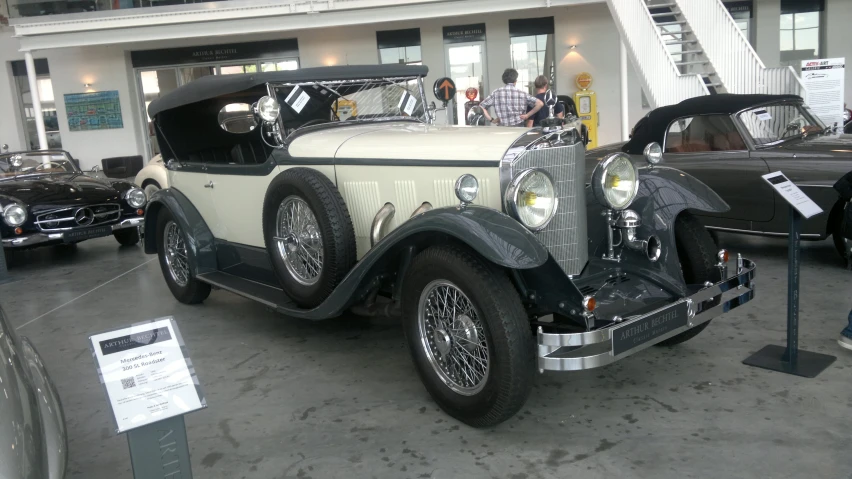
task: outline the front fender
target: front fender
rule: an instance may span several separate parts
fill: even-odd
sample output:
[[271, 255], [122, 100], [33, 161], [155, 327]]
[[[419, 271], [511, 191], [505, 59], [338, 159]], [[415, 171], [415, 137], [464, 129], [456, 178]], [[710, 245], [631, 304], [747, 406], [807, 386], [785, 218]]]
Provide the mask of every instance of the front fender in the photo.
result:
[[[663, 243], [662, 255], [658, 261], [652, 262], [640, 253], [624, 248], [615, 248], [622, 251], [619, 267], [649, 279], [674, 295], [684, 296], [687, 292], [677, 252], [674, 227], [677, 216], [685, 210], [689, 209], [707, 212], [724, 212], [729, 210], [727, 203], [709, 187], [691, 175], [671, 167], [639, 167], [640, 187], [636, 198], [629, 208], [640, 214], [642, 224], [637, 231], [637, 236], [644, 239], [655, 234]], [[594, 197], [591, 188], [587, 188], [587, 202], [589, 213], [590, 263], [585, 274], [593, 274], [612, 267], [614, 263], [599, 260], [607, 251], [605, 210]]]
[[162, 190], [169, 187], [168, 183], [167, 170], [161, 163], [150, 163], [141, 170], [136, 176], [134, 181], [138, 186], [143, 187], [143, 183], [149, 179], [157, 182]]
[[216, 252], [213, 235], [200, 214], [187, 197], [174, 188], [170, 188], [157, 191], [152, 195], [145, 213], [145, 227], [144, 249], [147, 254], [157, 254], [157, 227], [159, 215], [164, 211], [169, 211], [174, 219], [185, 233], [187, 241], [187, 257], [191, 271], [195, 275], [203, 273], [216, 271], [217, 267]]

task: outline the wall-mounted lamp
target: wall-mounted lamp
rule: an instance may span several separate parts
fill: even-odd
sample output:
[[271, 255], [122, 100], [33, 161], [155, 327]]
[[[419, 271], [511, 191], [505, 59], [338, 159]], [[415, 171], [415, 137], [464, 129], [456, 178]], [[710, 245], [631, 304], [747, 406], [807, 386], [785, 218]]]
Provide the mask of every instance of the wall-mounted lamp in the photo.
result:
[[577, 46], [576, 44], [572, 44], [574, 45], [570, 45], [570, 50], [576, 50]]
[[85, 83], [84, 86], [84, 88], [90, 88], [91, 86], [91, 84], [89, 83]]

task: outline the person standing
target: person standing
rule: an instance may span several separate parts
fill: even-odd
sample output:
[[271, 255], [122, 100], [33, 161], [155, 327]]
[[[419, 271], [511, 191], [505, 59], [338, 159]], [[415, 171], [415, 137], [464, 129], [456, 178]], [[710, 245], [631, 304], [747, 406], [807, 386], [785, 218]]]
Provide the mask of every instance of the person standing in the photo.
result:
[[[842, 199], [847, 202], [844, 212], [847, 223], [852, 217], [852, 206], [848, 203], [852, 198], [852, 172], [849, 172], [839, 180], [834, 186]], [[852, 310], [850, 310], [848, 318], [848, 324], [841, 332], [838, 344], [845, 349], [852, 350]], [[847, 261], [852, 265], [852, 252], [846, 250]], [[840, 231], [839, 234], [849, 233], [848, 229], [852, 228], [852, 224], [847, 224], [845, 229], [848, 231]]]
[[[543, 102], [549, 86], [549, 81], [547, 77], [543, 75], [539, 75], [534, 81], [535, 93], [535, 97]], [[549, 108], [545, 107], [536, 112], [534, 116], [527, 119], [526, 124], [527, 127], [540, 126], [542, 120], [548, 118], [550, 113]], [[563, 104], [557, 102], [554, 108], [554, 115], [558, 118], [564, 118], [565, 109]]]
[[[544, 102], [516, 87], [518, 73], [515, 69], [507, 68], [502, 75], [504, 86], [495, 90], [484, 100], [480, 104], [484, 118], [493, 123], [498, 123], [503, 126], [524, 126], [527, 119], [536, 114], [544, 106]], [[487, 109], [493, 106], [497, 117], [493, 119]]]

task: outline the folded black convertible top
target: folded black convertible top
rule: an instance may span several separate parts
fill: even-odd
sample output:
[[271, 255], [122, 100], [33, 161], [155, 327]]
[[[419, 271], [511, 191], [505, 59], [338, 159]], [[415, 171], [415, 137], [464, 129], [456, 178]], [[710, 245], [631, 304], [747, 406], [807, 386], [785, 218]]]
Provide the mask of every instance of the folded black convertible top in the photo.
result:
[[353, 80], [389, 77], [409, 77], [426, 76], [429, 67], [418, 65], [386, 64], [388, 65], [357, 65], [307, 68], [295, 70], [242, 74], [206, 76], [182, 86], [151, 102], [148, 108], [148, 114], [151, 119], [163, 111], [212, 98], [247, 90], [271, 82], [291, 83], [296, 82]]

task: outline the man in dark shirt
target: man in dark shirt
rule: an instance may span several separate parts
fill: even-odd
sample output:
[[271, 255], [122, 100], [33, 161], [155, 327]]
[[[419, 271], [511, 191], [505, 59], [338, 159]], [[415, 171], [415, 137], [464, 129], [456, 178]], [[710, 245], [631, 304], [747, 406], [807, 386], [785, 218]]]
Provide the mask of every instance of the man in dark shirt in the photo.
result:
[[[852, 171], [840, 179], [834, 186], [841, 198], [847, 202], [844, 213], [845, 217], [845, 228], [839, 233], [844, 234], [849, 234], [852, 223], [848, 223], [852, 220], [852, 206], [849, 202], [852, 198]], [[841, 347], [852, 350], [852, 311], [850, 311], [848, 318], [849, 323], [842, 331], [838, 342]], [[846, 253], [847, 261], [852, 267], [852, 254], [849, 249], [850, 242], [846, 241], [847, 249]]]
[[[535, 79], [534, 84], [536, 95], [534, 96], [544, 104], [545, 95], [548, 89], [549, 81], [544, 75], [540, 75]], [[542, 120], [547, 119], [550, 113], [549, 108], [545, 105], [544, 107], [537, 111], [535, 115], [527, 119], [526, 125], [527, 127], [540, 126]], [[554, 107], [554, 115], [559, 118], [564, 118], [564, 105], [557, 103]]]

